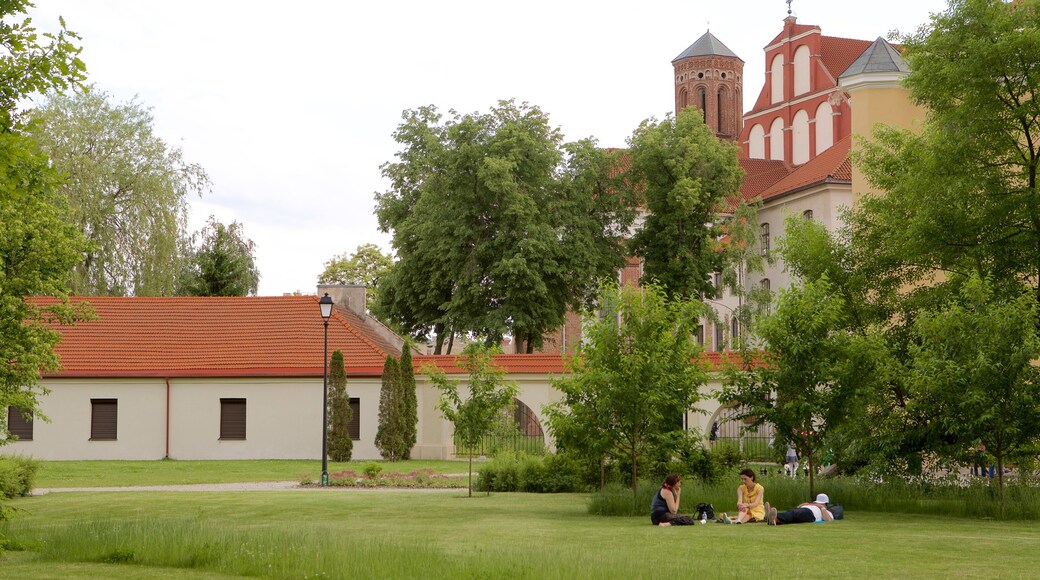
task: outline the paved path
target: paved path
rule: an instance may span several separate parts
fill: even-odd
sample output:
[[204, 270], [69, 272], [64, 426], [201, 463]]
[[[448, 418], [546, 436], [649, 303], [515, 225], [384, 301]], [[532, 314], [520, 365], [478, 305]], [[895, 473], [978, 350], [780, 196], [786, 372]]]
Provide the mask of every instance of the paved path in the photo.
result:
[[465, 491], [465, 488], [400, 488], [333, 486], [322, 488], [316, 485], [302, 486], [296, 481], [275, 481], [271, 482], [252, 482], [143, 486], [99, 487], [35, 488], [31, 495], [38, 496], [50, 493], [67, 492], [130, 492], [153, 491], [195, 492], [248, 491], [386, 491], [456, 492]]

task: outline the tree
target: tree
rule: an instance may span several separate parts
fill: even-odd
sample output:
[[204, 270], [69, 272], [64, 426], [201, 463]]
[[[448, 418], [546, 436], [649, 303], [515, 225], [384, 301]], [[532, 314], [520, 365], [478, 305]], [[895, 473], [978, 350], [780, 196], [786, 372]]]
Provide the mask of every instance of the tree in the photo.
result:
[[598, 294], [599, 312], [585, 312], [586, 339], [570, 364], [571, 374], [553, 383], [563, 395], [560, 404], [549, 409], [550, 427], [565, 448], [585, 449], [587, 455], [607, 453], [616, 459], [626, 459], [630, 463], [632, 490], [636, 492], [641, 457], [653, 453], [653, 444], [669, 434], [682, 429], [682, 417], [700, 398], [700, 388], [706, 381], [706, 374], [695, 361], [702, 351], [693, 338], [703, 305], [680, 297], [669, 299], [661, 287], [651, 283], [641, 288], [604, 284]]
[[[1040, 111], [1040, 35], [1040, 2], [1029, 0], [1009, 3], [1002, 0], [951, 0], [949, 8], [902, 41], [911, 72], [905, 80], [911, 99], [928, 111], [920, 134], [888, 128], [877, 129], [872, 142], [865, 142], [859, 164], [868, 180], [885, 194], [865, 197], [853, 216], [853, 227], [860, 244], [871, 249], [874, 263], [887, 264], [887, 275], [929, 293], [941, 285], [944, 276], [963, 279], [975, 270], [992, 279], [996, 290], [1006, 296], [1017, 295], [1019, 284], [1029, 284], [1040, 302]], [[938, 301], [954, 294], [945, 289]]]
[[397, 162], [384, 164], [383, 173], [391, 182], [390, 190], [377, 196], [377, 214], [382, 231], [392, 233], [398, 262], [381, 282], [380, 303], [389, 320], [419, 337], [432, 331], [436, 336], [435, 352], [440, 353], [446, 338], [457, 333], [475, 333], [495, 345], [509, 332], [523, 353], [538, 347], [545, 333], [562, 325], [567, 308], [577, 308], [591, 296], [595, 280], [623, 266], [622, 240], [633, 215], [623, 196], [608, 188], [615, 160], [589, 140], [564, 144], [559, 130], [550, 126], [548, 116], [536, 107], [504, 100], [487, 113], [460, 114], [453, 111], [445, 122], [433, 106], [407, 112], [393, 137], [402, 147]]
[[739, 415], [755, 426], [767, 423], [775, 426], [778, 443], [793, 444], [809, 466], [809, 494], [814, 495], [816, 454], [829, 429], [843, 422], [848, 417], [844, 403], [847, 398], [841, 388], [848, 385], [849, 357], [851, 336], [839, 331], [843, 321], [843, 302], [836, 296], [827, 278], [823, 278], [782, 290], [771, 313], [759, 321], [757, 333], [766, 342], [767, 350], [760, 355], [765, 359], [758, 364], [728, 370], [728, 387], [722, 397], [724, 402], [738, 404]]
[[401, 391], [401, 377], [399, 361], [391, 355], [388, 355], [383, 369], [379, 408], [379, 420], [375, 443], [383, 458], [393, 462], [404, 458], [406, 451], [404, 445], [404, 403]]
[[68, 176], [61, 189], [73, 211], [73, 221], [85, 235], [90, 245], [83, 261], [76, 266], [71, 284], [74, 293], [96, 295], [173, 295], [180, 266], [180, 250], [186, 237], [187, 197], [190, 193], [203, 193], [209, 187], [209, 178], [199, 165], [186, 163], [179, 148], [170, 146], [153, 133], [153, 119], [150, 110], [134, 99], [122, 104], [111, 104], [109, 95], [101, 90], [68, 96], [55, 95], [33, 112], [32, 133], [57, 170]]
[[253, 241], [245, 237], [243, 225], [236, 221], [226, 226], [211, 215], [205, 227], [191, 237], [191, 247], [185, 260], [186, 267], [178, 283], [178, 294], [197, 296], [237, 296], [256, 295], [260, 274], [256, 267], [254, 255], [255, 245]]
[[703, 121], [703, 113], [691, 107], [660, 122], [650, 118], [643, 122], [628, 140], [631, 165], [626, 176], [629, 191], [643, 202], [648, 213], [642, 226], [631, 239], [630, 248], [633, 254], [644, 259], [643, 281], [657, 281], [670, 296], [716, 296], [717, 289], [709, 282], [710, 274], [721, 270], [722, 258], [714, 242], [720, 231], [716, 224], [719, 207], [725, 198], [738, 191], [742, 174], [737, 162], [737, 148], [731, 143], [718, 139]]
[[402, 448], [404, 452], [403, 459], [409, 459], [411, 452], [417, 441], [418, 407], [416, 386], [410, 344], [406, 342], [402, 350], [400, 366], [401, 393], [403, 402], [402, 437]]
[[1040, 368], [1033, 363], [1040, 355], [1040, 341], [1035, 324], [1037, 304], [1027, 291], [1010, 300], [998, 298], [990, 280], [973, 275], [964, 281], [957, 298], [940, 311], [924, 311], [914, 324], [914, 339], [910, 350], [913, 406], [932, 417], [932, 427], [941, 437], [946, 457], [956, 457], [980, 440], [996, 458], [1001, 512], [1005, 509], [1003, 468], [1008, 457], [1035, 444], [1040, 437]]
[[[456, 364], [465, 370], [468, 376], [467, 392], [464, 399], [458, 382], [447, 378], [446, 374], [438, 369], [428, 368], [430, 378], [440, 393], [438, 408], [444, 417], [454, 425], [455, 433], [467, 447], [474, 448], [479, 444], [481, 438], [494, 429], [503, 411], [511, 405], [518, 392], [518, 388], [514, 383], [504, 381], [505, 372], [495, 366], [493, 356], [501, 351], [499, 347], [470, 343]], [[472, 497], [472, 453], [469, 462], [469, 496]]]
[[329, 381], [330, 429], [328, 445], [329, 455], [333, 461], [342, 462], [350, 461], [352, 454], [352, 439], [348, 428], [354, 412], [350, 408], [343, 352], [336, 349], [332, 354], [329, 366]]
[[[54, 349], [60, 338], [52, 324], [70, 324], [90, 316], [89, 307], [70, 305], [67, 280], [85, 247], [82, 234], [70, 222], [70, 212], [58, 192], [60, 177], [33, 141], [25, 136], [23, 120], [15, 109], [18, 102], [36, 92], [77, 88], [84, 77], [84, 66], [77, 56], [80, 49], [72, 43], [80, 37], [64, 28], [56, 35], [38, 34], [27, 17], [18, 21], [32, 4], [22, 0], [0, 0], [0, 362], [0, 408], [12, 407], [41, 419], [37, 397], [47, 393], [38, 384], [41, 373], [55, 371], [61, 367]], [[6, 414], [0, 414], [0, 430], [7, 433]]]
[[371, 244], [363, 244], [358, 246], [353, 255], [342, 254], [334, 257], [325, 263], [324, 269], [318, 280], [318, 284], [332, 284], [361, 285], [366, 286], [366, 307], [371, 310], [378, 301], [380, 280], [390, 269], [393, 265], [392, 255], [382, 253], [377, 245]]

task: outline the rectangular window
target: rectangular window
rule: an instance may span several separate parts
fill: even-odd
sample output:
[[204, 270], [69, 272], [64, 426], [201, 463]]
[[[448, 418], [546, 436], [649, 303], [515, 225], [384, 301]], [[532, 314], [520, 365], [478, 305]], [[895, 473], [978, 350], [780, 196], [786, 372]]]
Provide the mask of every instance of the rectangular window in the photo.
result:
[[11, 435], [22, 441], [29, 441], [33, 440], [33, 420], [31, 412], [26, 420], [21, 411], [13, 406], [8, 407], [7, 423], [8, 429]]
[[698, 325], [696, 333], [697, 345], [703, 346], [705, 342], [705, 329], [703, 325]]
[[720, 323], [715, 323], [715, 350], [719, 351], [723, 350], [724, 346], [724, 325]]
[[348, 424], [348, 432], [351, 440], [358, 441], [360, 440], [360, 398], [349, 398], [349, 405], [352, 413], [350, 422]]
[[220, 440], [246, 440], [246, 399], [242, 398], [220, 398]]
[[118, 406], [117, 399], [91, 399], [92, 414], [91, 415], [91, 427], [90, 440], [117, 440], [117, 426]]
[[762, 223], [761, 226], [761, 255], [766, 256], [770, 251], [770, 229], [768, 223]]

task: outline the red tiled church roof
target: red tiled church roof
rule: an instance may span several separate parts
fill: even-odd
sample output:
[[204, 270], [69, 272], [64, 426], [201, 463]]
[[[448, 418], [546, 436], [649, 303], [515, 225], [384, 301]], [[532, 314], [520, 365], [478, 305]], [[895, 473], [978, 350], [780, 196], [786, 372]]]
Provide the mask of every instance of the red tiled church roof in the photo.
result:
[[872, 41], [825, 36], [821, 36], [821, 60], [835, 81], [872, 43]]
[[740, 187], [740, 198], [747, 201], [757, 198], [761, 193], [789, 175], [794, 169], [784, 161], [776, 160], [755, 159], [742, 157], [738, 161], [745, 174]]
[[806, 163], [800, 166], [791, 173], [761, 193], [763, 201], [812, 186], [826, 182], [851, 182], [851, 164], [849, 156], [851, 137], [847, 136], [836, 143], [831, 147]]
[[[316, 296], [283, 296], [279, 297], [72, 297], [72, 303], [89, 302], [99, 319], [65, 327], [55, 327], [63, 336], [56, 349], [64, 369], [49, 377], [321, 377], [323, 372], [323, 325]], [[401, 354], [363, 325], [357, 315], [337, 305], [329, 322], [329, 353], [339, 348], [344, 354], [348, 376], [379, 376], [388, 353]], [[37, 298], [38, 303], [54, 303], [53, 299]]]

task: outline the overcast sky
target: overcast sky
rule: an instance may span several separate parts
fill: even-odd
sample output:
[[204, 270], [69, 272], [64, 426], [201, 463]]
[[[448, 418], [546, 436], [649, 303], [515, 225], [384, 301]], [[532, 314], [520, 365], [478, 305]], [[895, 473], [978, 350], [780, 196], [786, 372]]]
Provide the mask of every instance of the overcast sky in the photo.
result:
[[[209, 194], [191, 199], [191, 230], [199, 229], [210, 213], [226, 223], [237, 219], [256, 243], [261, 295], [315, 291], [316, 278], [329, 258], [372, 242], [390, 251], [389, 237], [377, 230], [373, 194], [387, 188], [378, 168], [398, 151], [392, 135], [404, 110], [432, 104], [442, 110], [485, 111], [499, 99], [515, 98], [541, 107], [570, 140], [594, 136], [602, 146], [620, 147], [643, 118], [662, 117], [673, 108], [672, 60], [708, 29], [745, 61], [745, 111], [757, 97], [764, 79], [764, 46], [781, 31], [788, 7], [785, 0], [596, 2], [559, 0], [504, 3], [462, 0], [357, 2], [340, 1], [178, 0], [38, 0], [33, 19], [39, 29], [54, 29], [61, 14], [70, 29], [80, 33], [90, 81], [122, 102], [136, 95], [153, 110], [157, 133], [207, 170], [214, 184]], [[792, 9], [800, 23], [820, 25], [825, 35], [872, 40], [895, 29], [909, 33], [947, 6], [945, 0], [879, 0], [854, 4], [831, 0], [793, 0]]]

